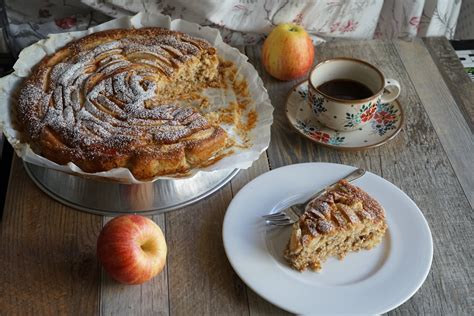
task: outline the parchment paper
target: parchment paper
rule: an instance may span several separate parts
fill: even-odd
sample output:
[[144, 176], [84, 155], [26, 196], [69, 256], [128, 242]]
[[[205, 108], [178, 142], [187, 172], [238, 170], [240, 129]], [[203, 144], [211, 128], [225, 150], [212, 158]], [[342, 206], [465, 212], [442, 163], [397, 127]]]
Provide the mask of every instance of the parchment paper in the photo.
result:
[[[254, 67], [247, 61], [247, 57], [234, 48], [224, 43], [218, 31], [209, 27], [204, 27], [180, 19], [174, 20], [167, 16], [147, 13], [139, 13], [134, 16], [119, 18], [91, 28], [86, 31], [74, 32], [53, 35], [26, 48], [21, 52], [18, 60], [14, 66], [14, 73], [0, 79], [0, 127], [20, 158], [30, 163], [48, 168], [91, 178], [99, 178], [126, 183], [144, 183], [135, 178], [127, 168], [116, 168], [105, 172], [87, 173], [71, 162], [66, 165], [59, 165], [33, 152], [29, 145], [20, 141], [21, 132], [16, 129], [15, 116], [13, 111], [16, 106], [16, 93], [21, 82], [29, 75], [32, 68], [45, 56], [53, 53], [59, 48], [69, 42], [92, 33], [108, 29], [123, 28], [162, 27], [187, 33], [193, 36], [206, 39], [217, 49], [220, 56], [225, 60], [231, 61], [238, 67], [238, 76], [243, 76], [248, 82], [251, 101], [245, 111], [255, 110], [259, 116], [255, 127], [249, 132], [250, 144], [247, 148], [232, 147], [234, 153], [205, 168], [193, 169], [187, 177], [191, 177], [198, 172], [238, 168], [243, 169], [250, 167], [253, 163], [268, 146], [270, 141], [270, 129], [273, 119], [272, 113], [273, 109], [263, 83]], [[214, 90], [209, 99], [211, 103], [209, 109], [215, 109], [220, 106], [224, 106], [230, 101], [234, 100], [235, 96], [227, 90], [222, 90], [219, 97]], [[231, 137], [239, 141], [239, 137], [230, 126], [222, 125]], [[170, 176], [159, 176], [145, 182], [154, 181], [158, 179], [174, 179]]]

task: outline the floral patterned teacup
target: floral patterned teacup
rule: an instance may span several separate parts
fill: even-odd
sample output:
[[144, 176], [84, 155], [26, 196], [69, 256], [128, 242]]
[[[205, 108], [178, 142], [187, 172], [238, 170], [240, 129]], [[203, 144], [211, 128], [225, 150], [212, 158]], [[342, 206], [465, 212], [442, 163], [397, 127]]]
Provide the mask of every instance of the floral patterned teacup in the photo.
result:
[[[341, 57], [327, 60], [316, 65], [310, 73], [309, 78], [308, 101], [318, 121], [324, 125], [335, 130], [342, 131], [349, 131], [357, 129], [369, 122], [372, 118], [377, 109], [378, 103], [388, 103], [393, 101], [400, 95], [400, 84], [395, 79], [385, 79], [382, 73], [374, 66], [364, 61], [351, 58], [345, 58]], [[371, 96], [363, 99], [347, 100], [333, 97], [317, 89], [321, 84], [337, 79], [349, 79], [363, 84], [373, 92]]]

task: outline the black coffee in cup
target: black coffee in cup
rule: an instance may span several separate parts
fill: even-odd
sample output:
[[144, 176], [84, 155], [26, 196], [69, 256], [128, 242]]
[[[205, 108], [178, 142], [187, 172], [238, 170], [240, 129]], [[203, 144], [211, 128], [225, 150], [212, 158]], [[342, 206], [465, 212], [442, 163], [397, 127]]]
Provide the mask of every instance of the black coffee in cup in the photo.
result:
[[349, 79], [335, 79], [326, 82], [318, 86], [317, 90], [328, 96], [339, 99], [348, 100], [357, 100], [369, 98], [373, 95], [373, 91], [365, 85], [357, 81]]

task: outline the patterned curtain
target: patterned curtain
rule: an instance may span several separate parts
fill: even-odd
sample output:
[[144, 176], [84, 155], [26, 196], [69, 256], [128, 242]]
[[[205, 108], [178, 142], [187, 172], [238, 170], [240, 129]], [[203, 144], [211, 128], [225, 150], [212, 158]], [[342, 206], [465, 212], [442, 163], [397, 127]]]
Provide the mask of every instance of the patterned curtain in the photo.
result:
[[80, 0], [84, 3], [115, 16], [140, 11], [158, 12], [177, 18], [183, 18], [201, 24], [220, 28], [226, 41], [235, 44], [251, 44], [259, 41], [277, 24], [287, 22], [294, 22], [302, 25], [317, 39], [324, 39], [351, 38], [358, 39], [381, 38], [408, 38], [416, 36], [445, 36], [449, 38], [453, 37], [461, 4], [461, 0], [347, 0], [226, 0], [219, 1], [211, 0], [189, 1], [185, 0]]
[[[10, 34], [16, 51], [44, 37], [48, 34], [68, 31], [81, 30], [114, 17], [128, 15], [141, 11], [157, 12], [176, 18], [180, 18], [219, 29], [225, 41], [234, 45], [259, 43], [274, 26], [281, 23], [291, 22], [300, 24], [313, 35], [315, 42], [343, 38], [363, 39], [376, 38], [410, 38], [416, 36], [442, 36], [453, 38], [462, 0], [282, 0], [140, 0], [81, 0], [81, 2], [70, 0], [6, 0], [7, 11], [10, 22]], [[0, 40], [0, 51], [8, 50], [4, 43]]]

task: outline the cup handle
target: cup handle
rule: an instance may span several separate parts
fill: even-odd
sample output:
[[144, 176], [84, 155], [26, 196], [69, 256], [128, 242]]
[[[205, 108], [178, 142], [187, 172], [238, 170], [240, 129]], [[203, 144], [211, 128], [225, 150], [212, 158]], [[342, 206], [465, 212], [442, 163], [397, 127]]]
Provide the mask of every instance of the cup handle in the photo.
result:
[[384, 90], [381, 99], [381, 103], [388, 103], [393, 101], [399, 96], [401, 89], [400, 90], [400, 85], [398, 81], [394, 79], [386, 79], [385, 82]]

